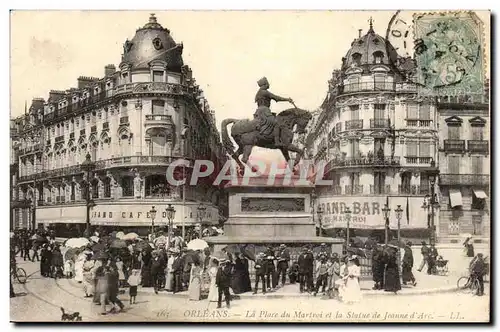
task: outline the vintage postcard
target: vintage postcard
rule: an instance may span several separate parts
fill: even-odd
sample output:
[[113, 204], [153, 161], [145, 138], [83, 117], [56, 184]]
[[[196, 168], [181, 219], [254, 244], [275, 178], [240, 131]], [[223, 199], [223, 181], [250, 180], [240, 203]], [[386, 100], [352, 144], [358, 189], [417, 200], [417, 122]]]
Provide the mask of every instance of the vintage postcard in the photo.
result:
[[490, 11], [34, 11], [12, 10], [10, 17], [11, 90], [10, 129], [10, 321], [14, 322], [320, 322], [355, 323], [490, 322], [491, 201], [490, 170]]

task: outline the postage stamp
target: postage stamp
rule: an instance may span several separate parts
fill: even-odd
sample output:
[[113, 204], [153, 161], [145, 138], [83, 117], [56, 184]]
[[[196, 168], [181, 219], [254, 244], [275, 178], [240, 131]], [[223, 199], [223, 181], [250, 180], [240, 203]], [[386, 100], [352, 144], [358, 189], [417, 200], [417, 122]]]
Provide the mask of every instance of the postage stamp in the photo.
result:
[[441, 12], [418, 14], [414, 14], [414, 54], [417, 67], [417, 80], [422, 95], [434, 95], [449, 96], [479, 94], [483, 92], [485, 74], [484, 69], [483, 24], [473, 12], [457, 11], [455, 12]]

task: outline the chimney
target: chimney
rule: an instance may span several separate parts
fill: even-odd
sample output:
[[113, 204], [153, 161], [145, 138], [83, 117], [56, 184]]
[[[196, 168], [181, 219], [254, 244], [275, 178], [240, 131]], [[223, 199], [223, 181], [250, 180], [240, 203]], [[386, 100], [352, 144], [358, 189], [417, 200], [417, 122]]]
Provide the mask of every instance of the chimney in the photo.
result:
[[77, 89], [83, 89], [89, 85], [93, 82], [97, 81], [100, 79], [93, 77], [81, 76], [77, 78], [78, 85]]
[[42, 108], [43, 109], [45, 102], [46, 101], [42, 98], [33, 98], [32, 101], [30, 108], [30, 110], [35, 111], [37, 111]]
[[116, 68], [115, 65], [111, 64], [109, 64], [105, 66], [105, 77], [107, 77], [111, 76], [116, 72]]
[[65, 93], [64, 91], [56, 90], [50, 90], [49, 95], [49, 99], [48, 101], [49, 103], [56, 102], [65, 97]]
[[361, 38], [362, 34], [362, 29], [358, 29], [359, 35], [358, 39], [359, 38]]

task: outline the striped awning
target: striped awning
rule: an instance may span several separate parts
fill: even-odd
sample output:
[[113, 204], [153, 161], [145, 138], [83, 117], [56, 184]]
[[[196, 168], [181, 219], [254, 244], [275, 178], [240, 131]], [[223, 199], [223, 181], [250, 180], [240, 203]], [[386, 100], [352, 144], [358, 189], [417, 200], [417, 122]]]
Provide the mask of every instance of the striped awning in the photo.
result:
[[450, 203], [451, 207], [461, 206], [463, 205], [462, 200], [461, 190], [450, 190], [449, 195], [450, 199]]
[[474, 189], [473, 191], [475, 196], [480, 199], [485, 199], [487, 198], [487, 194], [482, 190], [478, 190]]

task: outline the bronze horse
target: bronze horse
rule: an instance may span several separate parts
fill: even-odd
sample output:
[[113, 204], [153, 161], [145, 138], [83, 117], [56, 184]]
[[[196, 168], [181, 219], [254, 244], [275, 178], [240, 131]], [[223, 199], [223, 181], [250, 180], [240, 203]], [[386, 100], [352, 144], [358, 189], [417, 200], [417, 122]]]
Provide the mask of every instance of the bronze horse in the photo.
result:
[[[288, 163], [290, 159], [289, 151], [298, 153], [293, 166], [294, 168], [298, 164], [303, 155], [304, 151], [292, 143], [294, 133], [293, 129], [296, 125], [295, 133], [300, 134], [305, 134], [307, 125], [312, 117], [311, 112], [297, 108], [290, 108], [279, 113], [276, 118], [275, 130], [281, 130], [279, 135], [281, 144], [277, 147], [273, 134], [268, 137], [262, 137], [257, 129], [257, 124], [255, 120], [243, 119], [227, 119], [223, 120], [221, 125], [222, 135], [222, 141], [225, 148], [238, 165], [240, 173], [243, 173], [248, 160], [254, 146], [257, 146], [270, 149], [279, 149]], [[234, 124], [231, 130], [231, 135], [239, 148], [235, 151], [227, 130], [227, 126], [232, 123]], [[243, 154], [242, 161], [238, 160], [241, 154]]]

